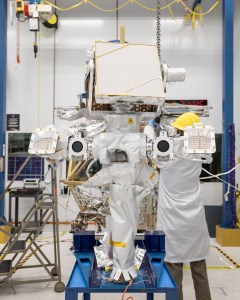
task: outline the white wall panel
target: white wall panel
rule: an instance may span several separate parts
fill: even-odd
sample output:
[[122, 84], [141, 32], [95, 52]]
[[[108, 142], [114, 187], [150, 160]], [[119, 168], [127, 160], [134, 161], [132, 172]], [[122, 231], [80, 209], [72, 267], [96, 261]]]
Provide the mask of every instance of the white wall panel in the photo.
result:
[[60, 20], [59, 29], [56, 34], [56, 49], [57, 47], [56, 56], [56, 106], [69, 105], [77, 105], [77, 99], [76, 95], [83, 91], [85, 70], [85, 63], [87, 59], [86, 49], [91, 49], [94, 41], [97, 40], [103, 40], [107, 41], [115, 38], [114, 24], [114, 20], [110, 18], [105, 19], [103, 18], [79, 19], [75, 19], [65, 18]]
[[52, 122], [52, 111], [51, 107], [53, 84], [53, 45], [53, 32], [49, 32], [43, 31], [43, 35], [40, 39], [39, 44], [39, 50], [38, 57], [34, 59], [33, 49], [34, 33], [28, 31], [28, 22], [20, 23], [20, 64], [17, 64], [16, 59], [16, 21], [14, 18], [14, 24], [12, 25], [8, 22], [8, 48], [7, 71], [7, 113], [20, 113], [20, 127], [21, 131], [29, 131], [38, 126], [38, 103], [39, 101], [40, 117], [39, 125], [42, 126], [47, 123]]
[[[40, 47], [40, 72], [38, 68], [38, 59], [33, 58], [32, 43], [34, 39], [34, 34], [28, 31], [28, 22], [21, 23], [21, 65], [16, 65], [16, 19], [12, 27], [8, 19], [8, 57], [7, 80], [7, 113], [21, 113], [21, 131], [30, 131], [38, 126], [38, 87], [40, 91], [40, 126], [53, 123], [53, 101], [58, 106], [77, 105], [77, 94], [83, 91], [83, 82], [85, 70], [86, 50], [91, 47], [95, 40], [107, 41], [116, 39], [116, 13], [107, 13], [101, 12], [88, 5], [84, 5], [76, 9], [66, 12], [58, 12], [59, 18], [59, 27], [56, 33], [56, 62], [54, 75], [54, 35], [52, 30], [44, 29], [41, 34]], [[205, 23], [203, 28], [198, 24], [196, 30], [192, 31], [191, 26], [183, 24], [179, 17], [183, 15], [183, 10], [181, 6], [173, 8], [177, 21], [171, 18], [168, 11], [162, 12], [162, 59], [172, 67], [185, 67], [187, 71], [186, 82], [168, 86], [167, 99], [209, 99], [209, 104], [213, 107], [210, 118], [203, 119], [204, 122], [215, 126], [216, 132], [221, 133], [222, 107], [222, 65], [221, 61], [222, 53], [222, 31], [221, 6], [213, 17], [205, 17]], [[126, 29], [126, 41], [136, 43], [155, 43], [156, 38], [155, 33], [156, 22], [154, 12], [145, 11], [134, 4], [119, 11], [119, 29], [123, 24]], [[206, 203], [220, 205], [221, 185], [209, 184], [204, 184], [203, 198]], [[106, 8], [114, 8], [116, 0], [94, 0], [92, 1]], [[57, 0], [56, 2], [61, 8], [76, 4], [77, 0]], [[216, 185], [218, 190], [209, 200], [206, 191], [210, 189], [214, 191]], [[62, 221], [66, 220], [66, 211], [60, 207], [60, 217]], [[155, 6], [155, 0], [141, 0], [144, 4]], [[69, 205], [70, 210], [77, 211], [76, 206], [72, 199]], [[60, 202], [64, 207], [66, 198], [60, 196]], [[21, 216], [29, 204], [21, 206]], [[75, 215], [69, 211], [70, 219]], [[63, 178], [65, 175], [65, 168], [63, 168]], [[126, 0], [121, 0], [120, 4]]]
[[[187, 74], [185, 82], [169, 86], [167, 90], [167, 99], [208, 99], [209, 105], [213, 107], [209, 119], [203, 119], [203, 122], [210, 123], [214, 126], [217, 133], [221, 133], [222, 107], [222, 50], [222, 21], [218, 14], [212, 22], [208, 23], [203, 27], [198, 26], [194, 32], [190, 25], [186, 26], [179, 18], [176, 21], [168, 17], [168, 19], [163, 19], [162, 24], [162, 58], [170, 67], [182, 67], [186, 68]], [[124, 12], [120, 13], [120, 24], [126, 26], [126, 39], [130, 42], [136, 42], [155, 43], [155, 22], [152, 15], [145, 19], [137, 18], [130, 19], [124, 16]]]

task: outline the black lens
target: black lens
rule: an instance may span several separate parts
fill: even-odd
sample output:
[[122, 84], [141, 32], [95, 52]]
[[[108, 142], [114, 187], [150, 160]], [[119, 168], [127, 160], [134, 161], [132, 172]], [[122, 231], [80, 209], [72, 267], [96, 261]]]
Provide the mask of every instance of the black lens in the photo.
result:
[[161, 152], [167, 152], [169, 150], [170, 146], [168, 142], [164, 140], [160, 141], [159, 141], [157, 145], [158, 150]]
[[75, 153], [79, 153], [83, 150], [83, 146], [82, 142], [78, 141], [75, 141], [72, 145], [72, 149]]

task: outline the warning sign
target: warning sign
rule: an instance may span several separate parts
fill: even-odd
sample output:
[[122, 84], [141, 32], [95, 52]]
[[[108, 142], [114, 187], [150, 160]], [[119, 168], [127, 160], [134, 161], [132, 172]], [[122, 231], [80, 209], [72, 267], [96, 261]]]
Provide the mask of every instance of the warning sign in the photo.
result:
[[7, 131], [19, 131], [20, 129], [20, 114], [7, 114]]

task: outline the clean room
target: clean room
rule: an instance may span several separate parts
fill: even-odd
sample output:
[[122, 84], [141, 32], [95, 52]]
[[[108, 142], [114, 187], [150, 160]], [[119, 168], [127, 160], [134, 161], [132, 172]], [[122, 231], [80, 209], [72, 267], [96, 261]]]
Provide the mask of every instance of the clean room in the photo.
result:
[[240, 138], [240, 126], [238, 120], [240, 87], [238, 80], [240, 74], [239, 43], [238, 33], [240, 4], [237, 0], [32, 0], [1, 0], [0, 6], [0, 296], [3, 300], [40, 298], [74, 300], [106, 299], [189, 300], [239, 299], [240, 261]]

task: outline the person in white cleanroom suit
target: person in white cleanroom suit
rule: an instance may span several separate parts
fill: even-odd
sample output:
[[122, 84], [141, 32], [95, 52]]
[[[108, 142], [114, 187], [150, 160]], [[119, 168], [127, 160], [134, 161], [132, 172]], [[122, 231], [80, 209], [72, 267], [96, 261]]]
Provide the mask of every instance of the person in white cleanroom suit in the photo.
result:
[[[167, 266], [179, 289], [179, 300], [183, 299], [182, 283], [183, 277], [183, 263], [190, 263], [196, 298], [198, 300], [211, 300], [210, 290], [208, 280], [206, 265], [206, 258], [209, 254], [210, 250], [210, 240], [205, 217], [204, 206], [200, 198], [200, 188], [199, 177], [201, 172], [202, 164], [200, 158], [205, 159], [208, 164], [212, 161], [211, 155], [188, 154], [184, 154], [184, 143], [183, 136], [176, 136], [176, 128], [182, 132], [185, 126], [191, 126], [195, 123], [200, 122], [198, 116], [192, 113], [185, 113], [176, 119], [169, 128], [170, 133], [175, 136], [173, 139], [174, 145], [174, 153], [175, 159], [162, 163], [155, 162], [160, 169], [157, 223], [157, 229], [164, 231], [166, 238], [166, 256], [165, 261]], [[145, 127], [145, 133], [152, 139], [154, 128], [154, 121]]]

